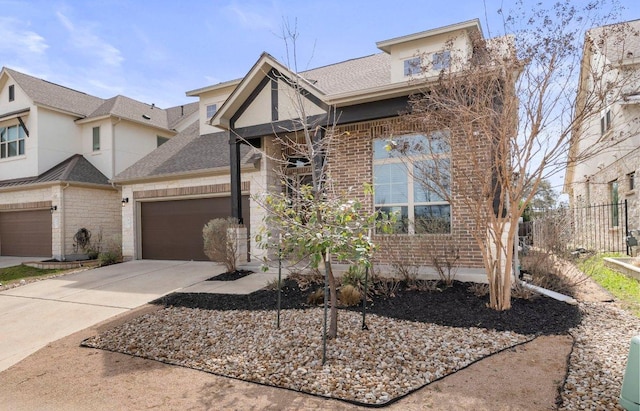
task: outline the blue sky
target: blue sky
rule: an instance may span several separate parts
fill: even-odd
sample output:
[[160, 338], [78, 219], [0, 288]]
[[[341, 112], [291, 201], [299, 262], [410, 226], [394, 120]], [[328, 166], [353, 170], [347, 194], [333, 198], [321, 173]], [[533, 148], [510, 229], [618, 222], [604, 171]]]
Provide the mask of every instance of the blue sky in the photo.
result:
[[[196, 100], [185, 96], [186, 91], [241, 77], [247, 72], [263, 50], [284, 61], [287, 57], [281, 34], [283, 18], [297, 23], [299, 38], [297, 44], [299, 69], [312, 68], [378, 52], [375, 42], [479, 17], [486, 35], [503, 35], [497, 10], [513, 8], [513, 0], [487, 0], [421, 1], [407, 2], [370, 0], [366, 1], [332, 0], [251, 0], [166, 1], [118, 0], [83, 1], [37, 0], [33, 1], [0, 0], [0, 64], [41, 78], [104, 98], [120, 94], [165, 108]], [[625, 0], [620, 2], [625, 9], [620, 20], [640, 19], [640, 4], [635, 0]]]

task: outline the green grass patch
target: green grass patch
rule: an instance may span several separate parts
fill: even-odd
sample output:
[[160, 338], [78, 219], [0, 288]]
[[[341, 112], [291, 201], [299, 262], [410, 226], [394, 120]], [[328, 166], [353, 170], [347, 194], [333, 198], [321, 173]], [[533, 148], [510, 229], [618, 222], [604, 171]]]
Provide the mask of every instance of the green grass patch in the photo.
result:
[[24, 265], [19, 265], [17, 266], [8, 267], [4, 268], [0, 268], [0, 283], [4, 285], [24, 279], [34, 277], [46, 276], [60, 272], [65, 270], [57, 269], [42, 269], [31, 267]]
[[621, 304], [623, 308], [631, 312], [638, 317], [640, 317], [640, 282], [615, 270], [605, 266], [603, 261], [605, 257], [626, 257], [625, 255], [614, 253], [603, 253], [591, 257], [578, 265], [580, 269], [613, 295]]

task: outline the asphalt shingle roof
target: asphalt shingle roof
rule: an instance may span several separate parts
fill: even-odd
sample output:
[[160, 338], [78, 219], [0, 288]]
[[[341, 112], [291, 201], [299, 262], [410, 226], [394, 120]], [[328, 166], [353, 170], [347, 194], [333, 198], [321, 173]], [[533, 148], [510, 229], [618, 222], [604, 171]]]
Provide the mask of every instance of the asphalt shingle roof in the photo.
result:
[[[200, 122], [196, 121], [180, 133], [119, 174], [113, 181], [133, 180], [139, 178], [186, 173], [192, 171], [212, 169], [229, 166], [230, 148], [227, 132], [222, 132], [202, 135], [198, 135]], [[247, 157], [252, 150], [249, 146], [241, 145], [241, 156], [246, 164], [250, 161]]]
[[109, 185], [109, 179], [103, 174], [81, 155], [77, 154], [67, 159], [38, 176], [34, 177], [0, 181], [0, 188], [20, 186], [51, 182], [71, 182], [104, 185]]
[[6, 71], [35, 103], [55, 108], [75, 114], [81, 117], [85, 117], [95, 110], [103, 103], [103, 99], [34, 77], [16, 71], [5, 67]]

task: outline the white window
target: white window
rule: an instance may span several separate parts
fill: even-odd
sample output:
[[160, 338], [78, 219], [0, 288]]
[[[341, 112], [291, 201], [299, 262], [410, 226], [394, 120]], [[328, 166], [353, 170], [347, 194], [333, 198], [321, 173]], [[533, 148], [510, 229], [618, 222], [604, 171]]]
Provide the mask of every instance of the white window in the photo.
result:
[[404, 63], [404, 76], [408, 76], [420, 74], [422, 69], [421, 64], [421, 58], [419, 57], [414, 57], [403, 61], [405, 62]]
[[25, 155], [25, 140], [26, 134], [23, 128], [17, 124], [13, 126], [5, 127], [0, 127], [0, 158], [7, 158]]
[[92, 132], [92, 147], [93, 151], [99, 151], [100, 149], [100, 127], [93, 127]]
[[451, 56], [450, 51], [446, 50], [445, 51], [434, 53], [432, 56], [432, 66], [433, 70], [439, 70], [437, 71], [448, 69], [450, 65]]
[[207, 105], [206, 108], [206, 115], [207, 119], [210, 119], [216, 113], [217, 109], [217, 104], [213, 104], [211, 105]]
[[375, 140], [373, 149], [374, 197], [375, 207], [377, 211], [397, 214], [398, 220], [395, 232], [408, 234], [447, 233], [451, 232], [451, 206], [446, 200], [450, 192], [450, 153], [448, 132], [438, 132], [428, 135], [418, 134], [408, 135], [395, 139], [393, 150], [388, 150], [389, 141], [385, 139]]
[[604, 136], [611, 128], [611, 111], [609, 107], [601, 112], [600, 124], [601, 126], [601, 136]]

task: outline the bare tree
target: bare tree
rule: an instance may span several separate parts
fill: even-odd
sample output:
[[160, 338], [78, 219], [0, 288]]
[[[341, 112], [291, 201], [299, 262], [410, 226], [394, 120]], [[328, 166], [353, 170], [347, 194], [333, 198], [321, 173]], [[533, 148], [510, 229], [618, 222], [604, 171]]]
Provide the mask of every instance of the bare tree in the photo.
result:
[[[621, 90], [620, 83], [627, 80], [615, 75], [610, 67], [581, 66], [582, 42], [584, 30], [610, 20], [616, 8], [607, 9], [607, 2], [592, 2], [583, 6], [564, 0], [547, 9], [518, 2], [516, 10], [503, 13], [504, 29], [512, 35], [491, 39], [473, 38], [470, 50], [455, 49], [453, 38], [449, 43], [450, 62], [428, 86], [411, 100], [411, 111], [404, 116], [406, 126], [394, 133], [420, 132], [423, 137], [420, 141], [392, 137], [389, 142], [390, 154], [410, 158], [422, 155], [433, 159], [419, 163], [411, 162], [410, 171], [421, 185], [447, 201], [457, 215], [465, 216], [465, 221], [481, 252], [490, 288], [490, 308], [507, 311], [511, 306], [512, 268], [519, 219], [545, 179], [564, 168], [571, 140], [578, 125], [600, 115], [606, 101]], [[593, 155], [593, 146], [571, 154], [574, 160]], [[589, 92], [576, 102], [577, 88], [589, 82]], [[434, 67], [425, 67], [423, 72], [433, 72]], [[586, 46], [594, 45], [592, 38]]]
[[[384, 223], [377, 218], [379, 214], [365, 211], [360, 203], [351, 192], [336, 192], [326, 159], [331, 155], [337, 131], [335, 110], [326, 106], [323, 114], [311, 114], [318, 111], [308, 96], [313, 86], [297, 73], [295, 42], [297, 38], [296, 29], [285, 22], [282, 36], [287, 46], [288, 73], [271, 72], [272, 79], [276, 80], [288, 97], [290, 113], [280, 113], [291, 120], [290, 124], [273, 130], [276, 149], [270, 159], [275, 165], [273, 172], [282, 190], [272, 190], [256, 200], [267, 210], [266, 221], [257, 238], [262, 247], [270, 248], [276, 245], [287, 257], [295, 260], [308, 259], [313, 268], [323, 267], [326, 274], [329, 294], [330, 318], [330, 323], [327, 338], [337, 337], [337, 286], [332, 267], [332, 258], [369, 264], [375, 247], [370, 234], [374, 226], [380, 226]], [[370, 195], [372, 190], [370, 186], [360, 188]]]

